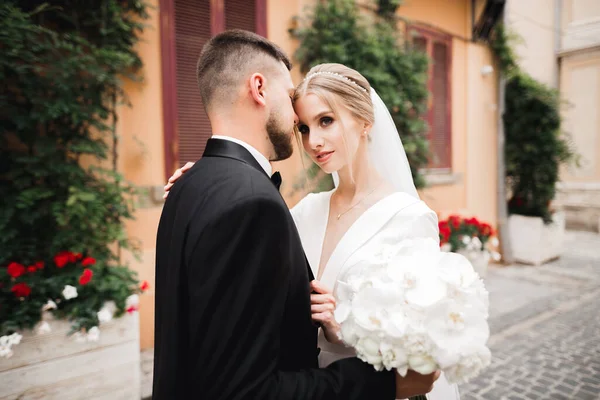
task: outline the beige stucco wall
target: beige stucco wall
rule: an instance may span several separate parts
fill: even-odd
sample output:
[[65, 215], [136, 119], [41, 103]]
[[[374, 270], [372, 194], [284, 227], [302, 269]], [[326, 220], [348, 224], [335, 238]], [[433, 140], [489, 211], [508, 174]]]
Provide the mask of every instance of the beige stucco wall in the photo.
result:
[[558, 68], [556, 58], [555, 11], [555, 0], [508, 0], [506, 4], [506, 21], [510, 30], [518, 34], [523, 39], [514, 44], [516, 52], [521, 67], [536, 79], [552, 87], [557, 87]]
[[574, 166], [564, 169], [563, 180], [571, 182], [587, 182], [600, 181], [600, 50], [591, 52], [578, 54], [565, 58], [562, 63], [561, 74], [561, 92], [563, 96], [569, 103], [564, 109], [564, 129], [571, 135], [574, 144], [581, 157], [581, 166], [578, 168]]
[[[124, 174], [126, 178], [146, 191], [164, 185], [164, 168], [161, 71], [159, 13], [157, 0], [149, 0], [151, 18], [147, 22], [149, 26], [144, 32], [137, 49], [144, 63], [143, 73], [144, 81], [140, 83], [126, 82], [125, 89], [131, 102], [131, 107], [121, 107], [119, 114], [118, 132], [121, 137], [119, 148], [119, 168]], [[135, 220], [127, 222], [126, 227], [128, 235], [139, 243], [142, 258], [139, 262], [126, 253], [123, 257], [139, 274], [140, 278], [148, 280], [152, 288], [140, 297], [140, 316], [141, 344], [143, 348], [153, 347], [154, 263], [156, 232], [162, 208], [162, 201], [152, 201], [152, 195], [141, 195], [141, 202], [135, 214]], [[158, 200], [163, 195], [157, 192]]]
[[[451, 174], [440, 180], [447, 183], [433, 186], [422, 192], [422, 198], [435, 210], [445, 215], [455, 211], [477, 216], [495, 225], [496, 220], [496, 98], [497, 94], [496, 73], [484, 76], [480, 72], [483, 66], [493, 64], [490, 50], [483, 45], [470, 43], [470, 0], [407, 0], [400, 8], [400, 16], [436, 27], [454, 36], [452, 47], [453, 56], [452, 73], [452, 148], [453, 166]], [[122, 137], [119, 148], [119, 167], [128, 179], [146, 190], [146, 194], [142, 196], [135, 220], [127, 223], [127, 234], [139, 241], [142, 252], [142, 261], [133, 260], [128, 254], [124, 256], [136, 271], [154, 287], [154, 255], [156, 230], [162, 206], [161, 200], [164, 169], [160, 43], [160, 32], [158, 0], [151, 0], [151, 18], [137, 49], [144, 62], [144, 83], [127, 83], [125, 88], [132, 104], [131, 108], [120, 109], [118, 130]], [[269, 0], [267, 7], [268, 37], [292, 55], [298, 44], [289, 35], [288, 30], [292, 25], [292, 17], [302, 15], [306, 5], [312, 4], [314, 0]], [[276, 167], [283, 174], [284, 184], [281, 191], [292, 206], [304, 193], [292, 191], [290, 185], [302, 170], [301, 152], [297, 150], [291, 159], [280, 163]], [[141, 297], [141, 344], [143, 348], [153, 347], [153, 290]], [[302, 78], [297, 68], [291, 73], [296, 84]]]

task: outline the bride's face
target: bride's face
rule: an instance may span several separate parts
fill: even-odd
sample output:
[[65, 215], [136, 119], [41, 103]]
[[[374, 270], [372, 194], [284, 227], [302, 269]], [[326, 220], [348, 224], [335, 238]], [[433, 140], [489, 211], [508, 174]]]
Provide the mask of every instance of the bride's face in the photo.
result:
[[320, 98], [314, 94], [308, 94], [297, 99], [294, 104], [295, 111], [299, 118], [298, 127], [305, 151], [316, 164], [327, 173], [333, 173], [347, 166], [349, 161], [354, 159], [360, 144], [361, 133], [364, 129], [364, 123], [358, 120], [343, 106], [336, 107], [336, 113]]

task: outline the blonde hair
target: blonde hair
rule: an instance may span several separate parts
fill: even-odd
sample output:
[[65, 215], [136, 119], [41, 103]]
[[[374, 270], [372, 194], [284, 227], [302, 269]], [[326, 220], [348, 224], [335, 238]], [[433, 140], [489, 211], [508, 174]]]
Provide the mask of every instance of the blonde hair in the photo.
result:
[[[374, 125], [374, 108], [370, 93], [372, 88], [366, 78], [355, 70], [340, 64], [332, 63], [318, 64], [310, 69], [304, 80], [299, 84], [294, 93], [293, 98], [294, 102], [305, 95], [312, 94], [316, 95], [329, 106], [335, 115], [340, 115], [336, 112], [337, 106], [344, 106], [358, 121], [363, 121], [369, 125]], [[343, 133], [344, 145], [348, 151], [346, 137], [347, 133], [344, 128]], [[300, 136], [297, 131], [298, 146], [302, 147]], [[350, 166], [352, 160], [348, 160]], [[352, 167], [350, 170], [352, 176]]]

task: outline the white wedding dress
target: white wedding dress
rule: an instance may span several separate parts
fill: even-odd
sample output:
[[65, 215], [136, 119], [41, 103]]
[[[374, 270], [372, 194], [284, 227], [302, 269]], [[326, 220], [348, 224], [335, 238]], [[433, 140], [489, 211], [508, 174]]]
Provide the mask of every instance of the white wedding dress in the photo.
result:
[[[326, 265], [321, 278], [323, 284], [334, 291], [340, 274], [358, 260], [367, 258], [371, 254], [375, 254], [382, 246], [396, 243], [409, 238], [432, 238], [439, 241], [437, 218], [436, 214], [417, 198], [406, 193], [396, 192], [380, 200], [363, 213], [346, 232], [332, 253]], [[300, 201], [291, 211], [299, 232], [308, 261], [315, 277], [317, 276], [329, 215], [330, 199], [334, 191], [310, 194]], [[354, 356], [354, 349], [343, 346], [329, 343], [320, 329], [318, 343], [320, 349], [319, 363], [322, 368], [339, 359]], [[427, 395], [429, 400], [460, 400], [457, 386], [449, 384], [442, 374], [435, 384], [432, 392]]]

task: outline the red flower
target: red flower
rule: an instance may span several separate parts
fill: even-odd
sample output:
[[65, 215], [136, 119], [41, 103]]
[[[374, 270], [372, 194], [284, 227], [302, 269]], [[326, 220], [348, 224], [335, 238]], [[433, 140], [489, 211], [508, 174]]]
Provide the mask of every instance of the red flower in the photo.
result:
[[145, 280], [140, 284], [140, 289], [142, 292], [148, 290], [150, 287], [149, 283]]
[[461, 219], [460, 217], [455, 215], [451, 215], [448, 219], [450, 225], [456, 229], [457, 229], [460, 227], [461, 223]]
[[94, 258], [90, 257], [85, 257], [82, 262], [82, 266], [88, 266], [93, 265], [97, 262], [96, 261]]
[[13, 292], [16, 297], [25, 297], [29, 296], [31, 292], [31, 288], [25, 283], [17, 283], [11, 288], [11, 292]]
[[46, 264], [42, 261], [38, 261], [34, 264], [37, 269], [43, 269], [45, 265]]
[[469, 218], [465, 220], [465, 222], [467, 225], [471, 225], [477, 227], [477, 229], [480, 225], [480, 222], [476, 219], [478, 218], [472, 217], [474, 218]]
[[491, 226], [489, 224], [485, 223], [480, 225], [480, 233], [485, 236], [492, 236], [493, 234], [493, 230]]
[[138, 306], [137, 305], [133, 305], [129, 307], [126, 310], [126, 312], [131, 314], [132, 313], [138, 310]]
[[32, 265], [27, 267], [27, 271], [30, 273], [33, 273], [37, 271], [37, 269], [35, 265]]
[[57, 254], [54, 258], [55, 263], [58, 268], [62, 268], [71, 262], [74, 262], [75, 258], [73, 257], [75, 257], [73, 253], [69, 251], [62, 251]]
[[69, 262], [73, 263], [82, 259], [83, 257], [84, 256], [80, 253], [72, 253], [72, 251], [69, 255]]
[[7, 268], [7, 272], [12, 278], [16, 278], [24, 274], [25, 272], [25, 267], [21, 264], [15, 262], [11, 262], [8, 266]]
[[442, 244], [448, 241], [451, 235], [451, 231], [449, 227], [445, 226], [440, 229], [440, 233], [441, 237], [440, 239], [442, 243]]
[[84, 285], [88, 284], [91, 280], [93, 275], [93, 271], [89, 269], [85, 269], [79, 279], [79, 281], [80, 285]]

